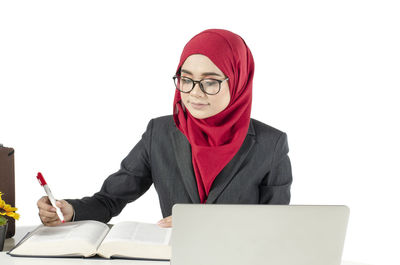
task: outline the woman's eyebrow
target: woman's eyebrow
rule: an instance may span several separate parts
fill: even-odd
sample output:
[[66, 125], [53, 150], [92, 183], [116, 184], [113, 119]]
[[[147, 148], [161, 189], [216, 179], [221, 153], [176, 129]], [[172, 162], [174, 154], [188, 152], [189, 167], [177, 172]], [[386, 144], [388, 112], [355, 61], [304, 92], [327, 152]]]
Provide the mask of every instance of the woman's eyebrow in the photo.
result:
[[[223, 77], [219, 74], [214, 72], [205, 72], [200, 75], [202, 76], [209, 76], [211, 75]], [[183, 69], [181, 69], [181, 72], [188, 74], [193, 75], [190, 71]]]

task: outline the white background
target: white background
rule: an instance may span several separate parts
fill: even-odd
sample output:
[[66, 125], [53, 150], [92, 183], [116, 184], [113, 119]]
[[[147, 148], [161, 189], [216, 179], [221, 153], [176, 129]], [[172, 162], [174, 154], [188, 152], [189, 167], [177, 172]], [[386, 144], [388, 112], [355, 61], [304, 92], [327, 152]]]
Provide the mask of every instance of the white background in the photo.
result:
[[[121, 161], [139, 140], [151, 118], [172, 114], [174, 87], [172, 79], [184, 45], [196, 34], [208, 28], [228, 29], [242, 36], [252, 51], [255, 62], [253, 90], [252, 117], [286, 132], [288, 136], [293, 173], [292, 204], [347, 204], [351, 211], [343, 259], [375, 264], [399, 264], [399, 198], [397, 194], [400, 174], [398, 168], [400, 141], [399, 111], [400, 67], [400, 8], [396, 1], [157, 1], [0, 1], [0, 142], [15, 149], [17, 206], [21, 215], [19, 225], [39, 224], [36, 202], [44, 193], [34, 177], [41, 170], [57, 198], [82, 198], [99, 190], [104, 179], [118, 169]], [[111, 221], [132, 220], [155, 222], [162, 218], [157, 195], [153, 187], [145, 195], [127, 206], [121, 214]]]

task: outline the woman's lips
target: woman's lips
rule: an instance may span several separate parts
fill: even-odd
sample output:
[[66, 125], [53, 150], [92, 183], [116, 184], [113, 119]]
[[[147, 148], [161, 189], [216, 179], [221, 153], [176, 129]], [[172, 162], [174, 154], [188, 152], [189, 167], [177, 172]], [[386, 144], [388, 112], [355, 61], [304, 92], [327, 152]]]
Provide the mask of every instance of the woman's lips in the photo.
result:
[[190, 103], [193, 108], [196, 109], [201, 109], [205, 108], [208, 104], [197, 104], [192, 102]]

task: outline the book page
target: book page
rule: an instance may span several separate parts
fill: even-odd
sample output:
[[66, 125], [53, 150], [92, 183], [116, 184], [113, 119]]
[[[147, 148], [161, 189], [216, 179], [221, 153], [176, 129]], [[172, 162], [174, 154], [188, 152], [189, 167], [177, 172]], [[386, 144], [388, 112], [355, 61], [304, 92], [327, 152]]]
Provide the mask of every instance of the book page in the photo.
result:
[[78, 221], [76, 222], [70, 222], [53, 227], [44, 226], [42, 225], [35, 229], [23, 242], [10, 252], [10, 254], [22, 255], [41, 256], [72, 255], [76, 255], [81, 254], [85, 256], [94, 255], [97, 248], [108, 232], [109, 228], [106, 224], [96, 221]]
[[170, 241], [171, 233], [172, 228], [162, 228], [155, 224], [135, 222], [121, 222], [113, 226], [106, 237], [103, 242], [116, 241], [127, 241], [134, 242], [142, 244], [159, 245], [168, 245]]
[[126, 258], [137, 258], [163, 260], [170, 260], [171, 254], [171, 250], [170, 241], [172, 228], [162, 228], [155, 224], [135, 222], [122, 222], [113, 226], [101, 244], [97, 251], [100, 256], [107, 258], [113, 257]]

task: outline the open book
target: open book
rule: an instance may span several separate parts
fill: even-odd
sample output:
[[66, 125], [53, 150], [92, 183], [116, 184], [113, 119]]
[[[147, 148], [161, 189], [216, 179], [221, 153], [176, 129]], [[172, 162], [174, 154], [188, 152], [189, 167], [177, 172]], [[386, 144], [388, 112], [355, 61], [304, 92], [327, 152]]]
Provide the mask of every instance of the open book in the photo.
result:
[[64, 257], [90, 257], [96, 255], [106, 258], [123, 258], [163, 260], [169, 260], [171, 256], [171, 248], [170, 244], [171, 228], [162, 228], [155, 224], [135, 222], [123, 222], [113, 225], [112, 228], [105, 224], [97, 221], [82, 221], [70, 222], [53, 227], [49, 227], [40, 225], [19, 242], [13, 249], [8, 252], [11, 256]]

